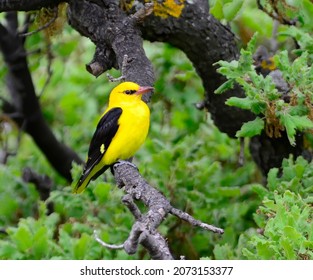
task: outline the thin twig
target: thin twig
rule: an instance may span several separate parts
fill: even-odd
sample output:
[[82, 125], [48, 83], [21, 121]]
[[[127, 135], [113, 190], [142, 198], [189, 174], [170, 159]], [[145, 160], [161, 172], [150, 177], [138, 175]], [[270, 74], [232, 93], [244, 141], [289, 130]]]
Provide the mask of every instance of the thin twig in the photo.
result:
[[53, 55], [51, 49], [51, 45], [50, 40], [47, 44], [47, 58], [48, 64], [46, 70], [48, 75], [46, 80], [38, 96], [39, 99], [42, 96], [52, 77], [53, 72], [51, 67], [53, 58]]
[[245, 158], [244, 153], [245, 143], [245, 139], [244, 137], [240, 137], [240, 149], [239, 153], [238, 162], [239, 166], [243, 166], [244, 164]]
[[[297, 19], [290, 19], [292, 20], [285, 18], [285, 17], [279, 10], [275, 2], [273, 1], [270, 5], [273, 10], [274, 11], [271, 11], [267, 9], [261, 4], [260, 0], [257, 0], [257, 2], [258, 8], [267, 14], [272, 18], [275, 20], [276, 20], [283, 24], [290, 25], [295, 25], [297, 21]], [[290, 8], [292, 8], [291, 4], [287, 6]]]
[[54, 14], [53, 18], [48, 21], [47, 23], [35, 30], [30, 32], [24, 33], [19, 34], [19, 36], [23, 37], [30, 36], [43, 30], [47, 28], [52, 24], [53, 24], [58, 17], [58, 7], [54, 7], [53, 10]]
[[42, 52], [43, 51], [39, 48], [29, 51], [25, 52], [25, 54], [27, 57], [33, 55], [41, 54]]
[[147, 3], [140, 9], [134, 14], [130, 16], [133, 19], [137, 22], [139, 22], [144, 21], [142, 20], [153, 12], [154, 5], [151, 1], [151, 3]]
[[278, 43], [277, 39], [278, 29], [280, 22], [278, 20], [274, 20], [273, 23], [273, 28], [272, 35], [270, 41], [270, 48], [272, 53], [276, 53], [278, 49]]
[[170, 213], [183, 220], [191, 224], [191, 225], [200, 227], [203, 229], [211, 231], [215, 233], [223, 234], [224, 232], [224, 230], [215, 226], [204, 223], [201, 221], [197, 220], [187, 213], [173, 207], [172, 207], [170, 211]]
[[[26, 34], [28, 32], [29, 28], [30, 25], [34, 22], [34, 18], [32, 13], [27, 13], [25, 18], [23, 26], [21, 27], [19, 33], [22, 34]], [[25, 37], [24, 35], [23, 37]]]
[[106, 248], [111, 249], [119, 250], [124, 248], [124, 244], [119, 245], [109, 244], [105, 243], [98, 235], [97, 231], [95, 229], [93, 235], [95, 240], [101, 245]]
[[10, 156], [14, 156], [18, 153], [14, 152], [10, 152], [9, 149], [9, 140], [5, 132], [6, 130], [6, 124], [5, 124], [7, 121], [1, 118], [4, 118], [2, 117], [1, 116], [0, 123], [0, 130], [1, 134], [2, 134], [0, 139], [1, 147], [2, 148], [0, 152], [0, 163], [2, 164], [6, 164], [9, 157]]

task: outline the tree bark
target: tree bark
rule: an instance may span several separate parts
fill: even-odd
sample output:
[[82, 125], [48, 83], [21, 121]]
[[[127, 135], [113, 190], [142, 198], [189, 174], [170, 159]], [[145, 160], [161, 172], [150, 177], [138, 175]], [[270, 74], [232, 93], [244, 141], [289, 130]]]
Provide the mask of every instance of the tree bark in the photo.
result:
[[225, 77], [216, 72], [216, 67], [214, 63], [220, 60], [230, 61], [238, 58], [239, 54], [233, 33], [226, 27], [209, 14], [208, 0], [196, 0], [194, 1], [183, 1], [184, 7], [180, 16], [174, 17], [161, 18], [153, 14], [144, 22], [141, 28], [144, 38], [151, 41], [156, 41], [167, 42], [183, 51], [193, 64], [202, 81], [205, 91], [205, 106], [208, 110], [216, 126], [222, 131], [233, 137], [240, 128], [243, 123], [253, 118], [252, 114], [248, 111], [243, 110], [227, 106], [224, 102], [231, 96], [244, 97], [244, 92], [239, 86], [220, 95], [214, 94], [214, 92], [220, 85], [226, 81]]
[[[224, 60], [229, 61], [238, 59], [239, 55], [239, 51], [233, 34], [230, 29], [223, 25], [209, 14], [208, 0], [195, 0], [193, 1], [182, 1], [184, 7], [180, 16], [176, 17], [171, 16], [164, 18], [153, 14], [146, 19], [141, 26], [141, 30], [144, 38], [151, 41], [156, 41], [167, 42], [183, 51], [193, 64], [202, 81], [205, 91], [204, 105], [208, 110], [216, 126], [223, 132], [227, 133], [230, 137], [234, 137], [236, 133], [241, 127], [243, 123], [255, 118], [255, 116], [249, 111], [226, 105], [225, 102], [230, 96], [244, 97], [243, 89], [236, 85], [233, 89], [221, 94], [214, 94], [214, 90], [225, 82], [225, 77], [216, 72], [216, 67], [214, 63], [220, 60]], [[249, 147], [253, 159], [257, 164], [264, 176], [266, 177], [269, 170], [274, 167], [280, 167], [282, 160], [291, 154], [295, 157], [302, 155], [309, 159], [308, 155], [303, 148], [303, 137], [299, 134], [297, 138], [297, 144], [294, 148], [288, 141], [287, 135], [283, 133], [281, 138], [270, 138], [264, 134], [252, 138]]]
[[[124, 68], [124, 79], [135, 82], [141, 85], [152, 86], [154, 82], [154, 73], [151, 63], [145, 54], [143, 47], [143, 41], [141, 37], [140, 30], [138, 29], [136, 19], [127, 16], [114, 1], [101, 1], [101, 7], [93, 2], [95, 1], [76, 0], [78, 1], [69, 1], [68, 17], [70, 25], [83, 35], [91, 39], [96, 44], [96, 52], [92, 62], [102, 66], [104, 71], [113, 67], [120, 69]], [[125, 62], [126, 55], [126, 64]]]

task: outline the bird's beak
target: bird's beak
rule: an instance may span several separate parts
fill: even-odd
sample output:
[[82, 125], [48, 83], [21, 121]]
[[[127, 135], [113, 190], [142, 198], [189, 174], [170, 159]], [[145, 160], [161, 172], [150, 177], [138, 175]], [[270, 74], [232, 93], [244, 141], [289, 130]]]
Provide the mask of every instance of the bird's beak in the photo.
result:
[[137, 95], [141, 95], [154, 90], [154, 87], [146, 86], [142, 86], [144, 87], [139, 87], [139, 88], [136, 93]]

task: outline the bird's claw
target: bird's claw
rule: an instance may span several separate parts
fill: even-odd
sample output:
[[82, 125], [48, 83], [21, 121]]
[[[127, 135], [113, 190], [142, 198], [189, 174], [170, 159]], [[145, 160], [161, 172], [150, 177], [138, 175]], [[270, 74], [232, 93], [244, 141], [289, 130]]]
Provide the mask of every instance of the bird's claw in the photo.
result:
[[114, 171], [118, 166], [125, 164], [126, 164], [133, 167], [134, 168], [138, 170], [136, 171], [139, 171], [138, 167], [134, 164], [131, 162], [123, 160], [118, 160], [113, 166]]

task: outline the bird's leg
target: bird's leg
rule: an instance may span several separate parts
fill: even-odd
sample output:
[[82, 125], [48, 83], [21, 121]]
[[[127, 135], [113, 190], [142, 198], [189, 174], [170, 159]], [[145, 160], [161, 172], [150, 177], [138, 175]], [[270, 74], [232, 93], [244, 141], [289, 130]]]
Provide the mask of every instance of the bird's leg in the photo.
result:
[[126, 72], [126, 68], [129, 62], [128, 60], [128, 56], [126, 53], [123, 58], [121, 73], [123, 75], [119, 76], [121, 77], [115, 78], [108, 73], [107, 72], [107, 76], [110, 82], [114, 82], [125, 81], [126, 78], [125, 74]]

